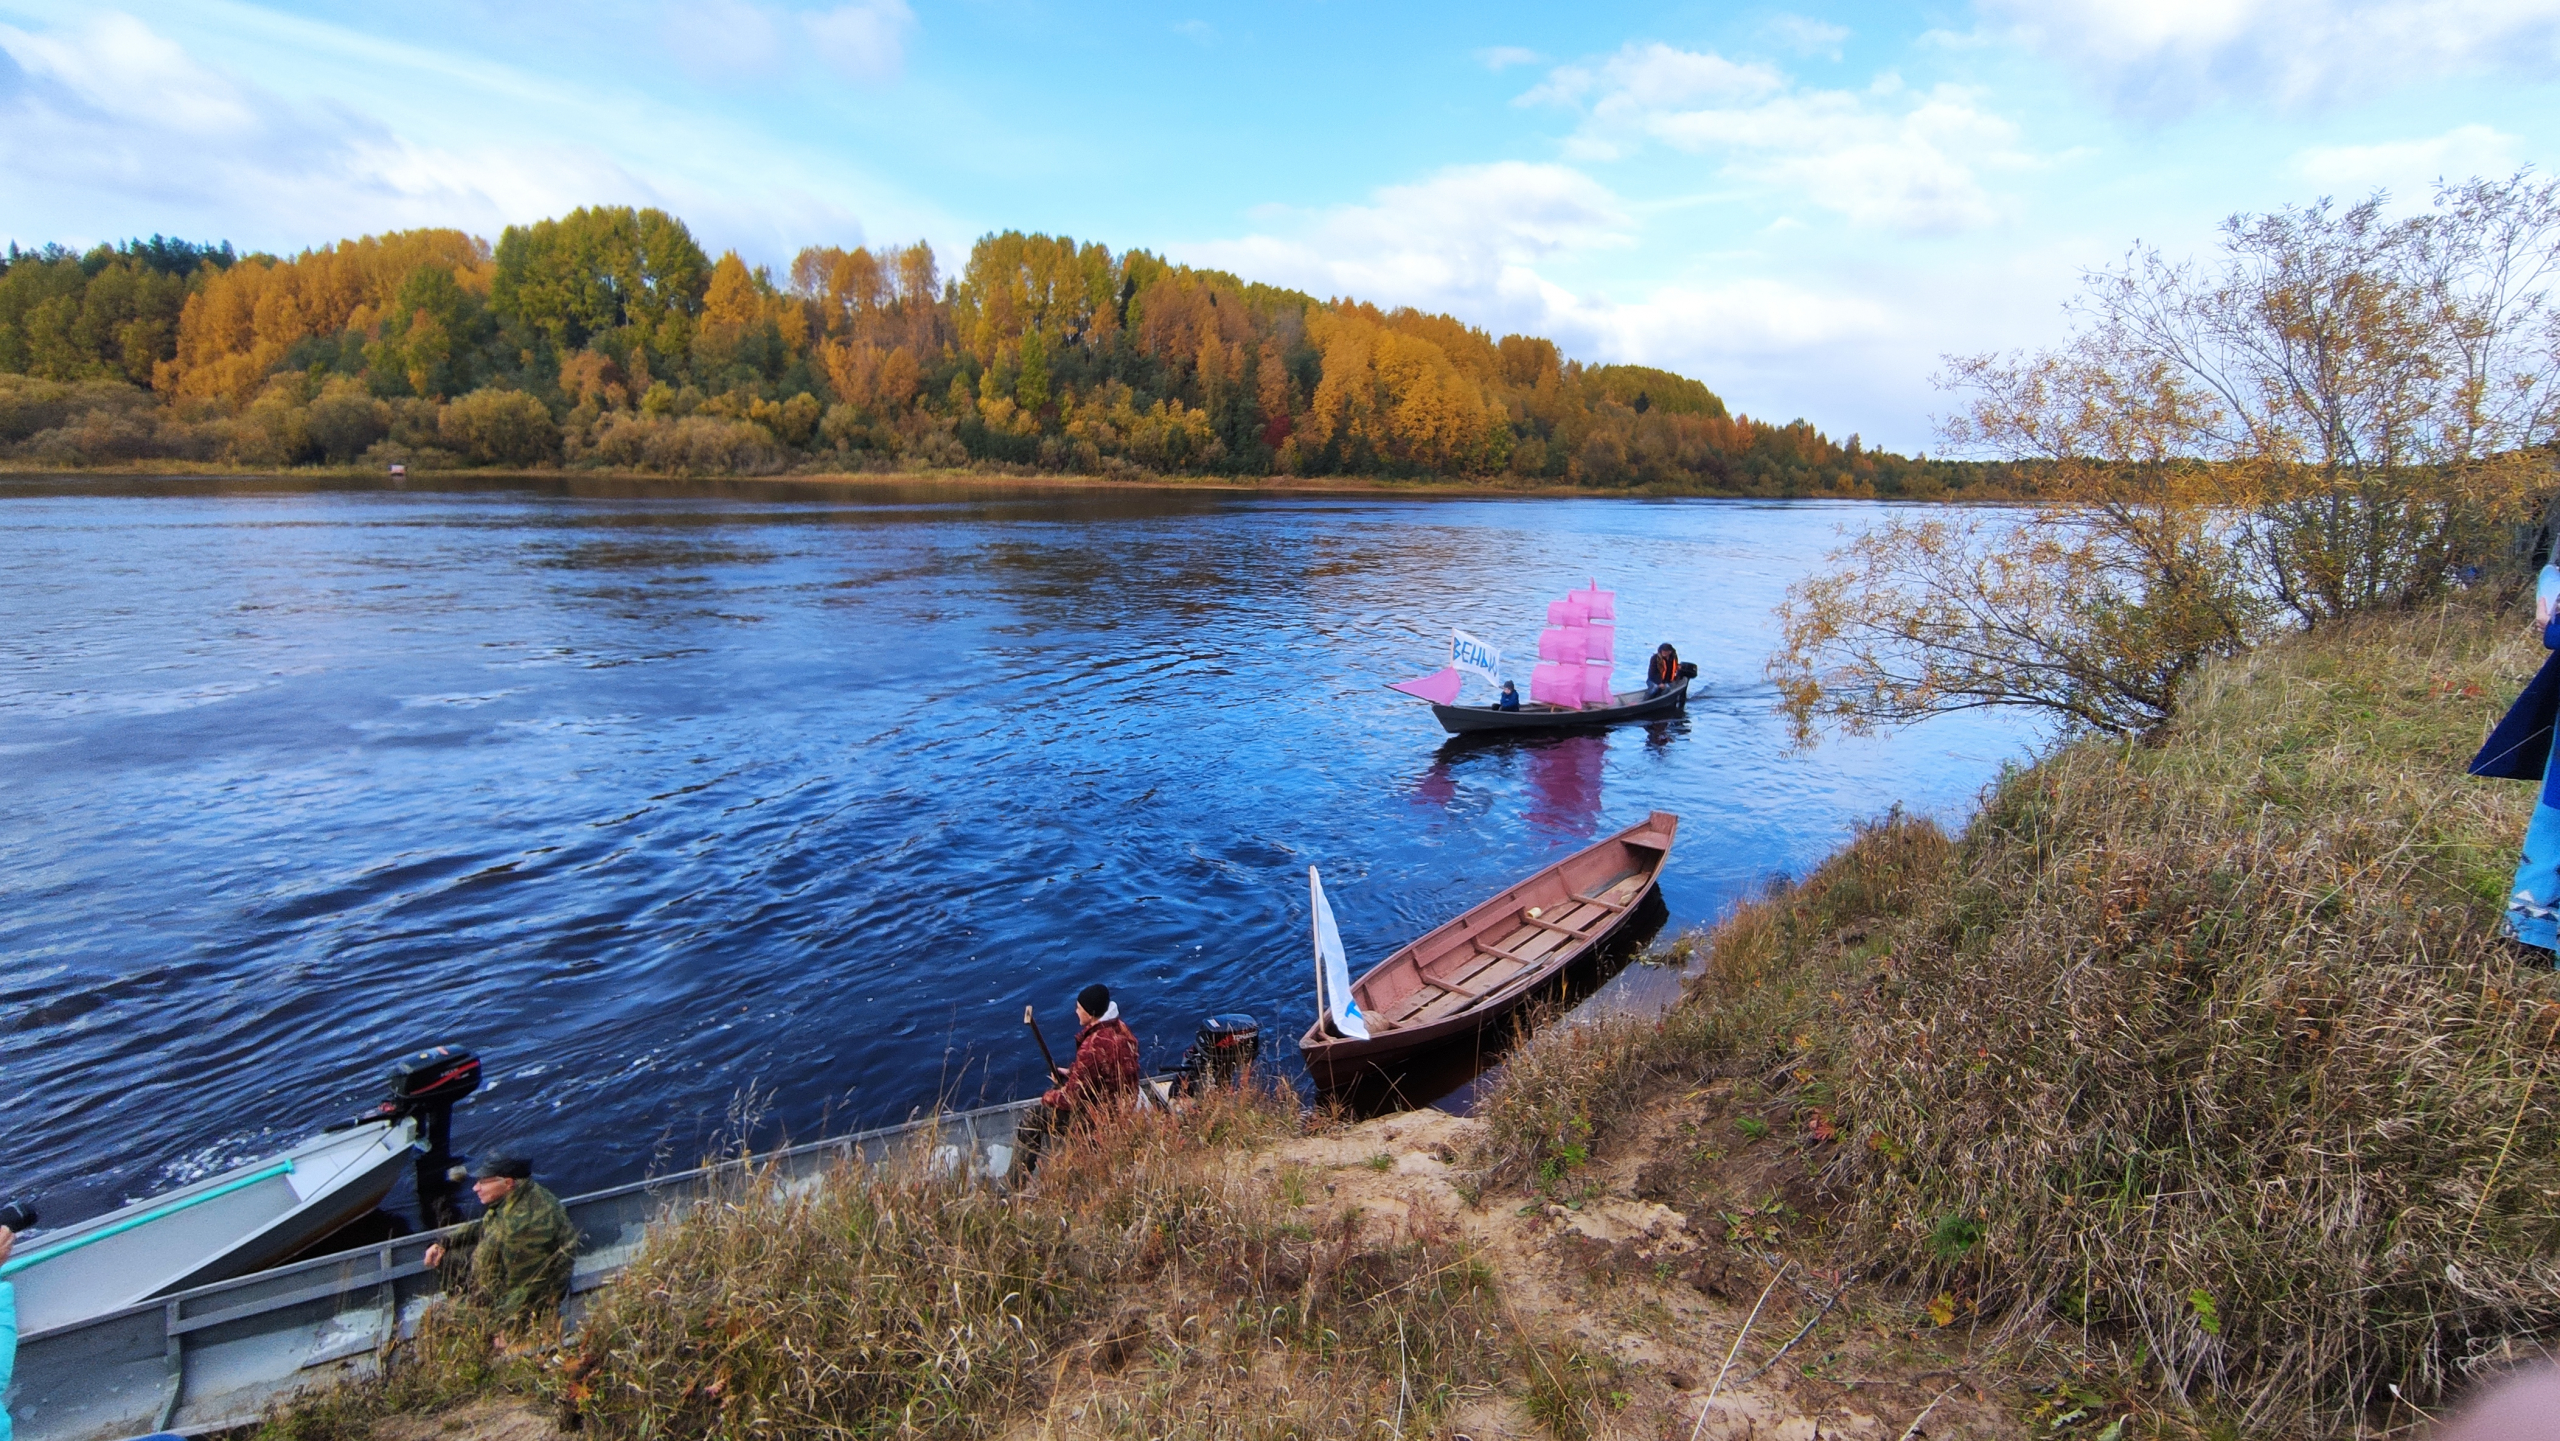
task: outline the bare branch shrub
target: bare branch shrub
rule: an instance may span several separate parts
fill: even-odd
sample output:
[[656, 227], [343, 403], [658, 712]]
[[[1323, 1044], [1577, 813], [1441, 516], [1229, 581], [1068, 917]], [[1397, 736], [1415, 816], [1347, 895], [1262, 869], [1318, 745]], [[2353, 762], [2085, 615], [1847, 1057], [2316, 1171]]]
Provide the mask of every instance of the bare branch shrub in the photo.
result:
[[1921, 519], [1897, 514], [1834, 553], [1835, 569], [1797, 585], [1782, 608], [1785, 642], [1769, 669], [1801, 737], [1826, 724], [1852, 730], [1980, 706], [2025, 706], [2051, 713], [2069, 730], [2126, 735], [2151, 730], [2175, 711], [2180, 688], [2205, 660], [2246, 649], [2287, 624], [2314, 625], [2433, 598], [2464, 568], [2520, 558], [2517, 536], [2552, 486], [2550, 447], [2560, 430], [2560, 320], [2548, 290], [2560, 273], [2560, 184], [2518, 176], [2445, 188], [2431, 212], [2390, 221], [2380, 196], [2341, 211], [2328, 202], [2227, 221], [2218, 262], [2208, 269], [2138, 246], [2118, 267], [2088, 277], [2068, 344], [2038, 355], [1951, 357], [1941, 383], [1966, 399], [1942, 428], [1951, 447], [2029, 464], [2048, 498], [2023, 516]]

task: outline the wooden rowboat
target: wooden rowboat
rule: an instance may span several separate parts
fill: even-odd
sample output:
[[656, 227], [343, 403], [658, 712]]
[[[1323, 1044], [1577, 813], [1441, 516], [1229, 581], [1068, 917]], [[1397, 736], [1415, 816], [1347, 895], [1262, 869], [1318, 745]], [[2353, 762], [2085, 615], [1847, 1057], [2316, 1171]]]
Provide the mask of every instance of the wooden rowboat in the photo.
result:
[[1622, 722], [1660, 719], [1685, 711], [1689, 681], [1683, 679], [1657, 696], [1648, 697], [1643, 689], [1614, 693], [1610, 704], [1573, 710], [1542, 703], [1524, 704], [1520, 709], [1508, 711], [1490, 706], [1464, 706], [1433, 704], [1434, 716], [1450, 734], [1543, 731], [1603, 726]]
[[1320, 1087], [1332, 1090], [1431, 1048], [1470, 1038], [1514, 1009], [1538, 986], [1600, 948], [1625, 925], [1655, 885], [1676, 836], [1679, 817], [1657, 810], [1644, 821], [1543, 869], [1404, 947], [1353, 982], [1350, 989], [1371, 1034], [1366, 1041], [1341, 1036], [1321, 1014], [1299, 1043], [1310, 1074]]

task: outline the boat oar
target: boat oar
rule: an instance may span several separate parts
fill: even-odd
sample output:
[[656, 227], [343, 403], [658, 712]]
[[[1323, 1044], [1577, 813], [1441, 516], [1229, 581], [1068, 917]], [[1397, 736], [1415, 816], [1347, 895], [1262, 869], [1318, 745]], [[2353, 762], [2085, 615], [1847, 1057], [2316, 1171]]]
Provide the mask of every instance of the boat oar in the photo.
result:
[[1054, 1078], [1059, 1069], [1048, 1045], [1037, 1023], [1034, 1007], [1026, 1004], [1024, 1015], [1024, 1020], [1040, 1050], [1047, 1067], [1046, 1075]]

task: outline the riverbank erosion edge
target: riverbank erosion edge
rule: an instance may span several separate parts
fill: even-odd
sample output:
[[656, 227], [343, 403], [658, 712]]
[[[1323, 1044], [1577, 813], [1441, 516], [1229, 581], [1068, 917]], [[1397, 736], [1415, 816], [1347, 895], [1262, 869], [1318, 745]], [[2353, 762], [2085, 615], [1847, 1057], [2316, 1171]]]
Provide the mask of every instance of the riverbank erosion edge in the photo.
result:
[[1698, 971], [1671, 1011], [1556, 1024], [1517, 1048], [1468, 1121], [1427, 1111], [1344, 1126], [1265, 1093], [1112, 1129], [1010, 1200], [912, 1167], [791, 1196], [752, 1186], [665, 1229], [557, 1358], [488, 1365], [432, 1334], [379, 1380], [286, 1410], [272, 1437], [403, 1436], [421, 1412], [469, 1397], [472, 1435], [538, 1434], [573, 1414], [586, 1434], [1248, 1435], [1691, 1436], [2345, 1436], [2406, 1427], [2560, 1336], [2560, 1114], [2542, 1070], [2560, 1026], [2560, 983], [2494, 931], [2531, 788], [2466, 778], [2462, 762], [2540, 655], [2514, 617], [2460, 604], [2306, 634], [2208, 670], [2178, 722], [2147, 744], [2081, 741], [2004, 777], [1959, 836], [1896, 814], [1863, 829], [1825, 864], [1670, 948]]

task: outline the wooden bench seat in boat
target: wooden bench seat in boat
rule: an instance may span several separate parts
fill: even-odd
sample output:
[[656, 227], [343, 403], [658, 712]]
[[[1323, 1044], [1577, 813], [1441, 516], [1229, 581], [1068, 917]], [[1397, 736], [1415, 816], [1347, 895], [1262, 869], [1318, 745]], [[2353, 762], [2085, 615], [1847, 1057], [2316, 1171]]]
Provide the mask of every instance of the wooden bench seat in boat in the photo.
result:
[[1654, 888], [1677, 832], [1678, 816], [1659, 813], [1539, 871], [1437, 928], [1377, 964], [1351, 984], [1371, 1036], [1364, 1041], [1340, 1036], [1320, 1017], [1299, 1043], [1319, 1086], [1347, 1084], [1352, 1076], [1432, 1046], [1473, 1036], [1519, 1005], [1534, 989], [1615, 936]]

